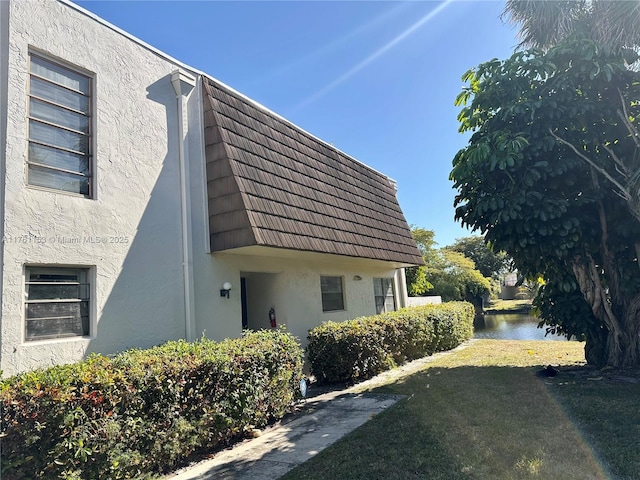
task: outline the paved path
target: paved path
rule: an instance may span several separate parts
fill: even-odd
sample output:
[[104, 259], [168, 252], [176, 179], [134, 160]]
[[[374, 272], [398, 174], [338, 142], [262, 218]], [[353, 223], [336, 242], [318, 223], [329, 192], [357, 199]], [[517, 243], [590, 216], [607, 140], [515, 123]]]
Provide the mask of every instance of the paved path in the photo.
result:
[[221, 452], [212, 459], [200, 463], [169, 476], [166, 480], [276, 480], [295, 467], [309, 459], [348, 433], [365, 423], [373, 416], [397, 402], [402, 396], [394, 395], [360, 394], [339, 391], [328, 393], [309, 399], [303, 407], [302, 415], [296, 414], [293, 418], [267, 430], [259, 437], [242, 443], [229, 450]]
[[312, 457], [328, 446], [368, 421], [372, 417], [390, 407], [403, 397], [398, 395], [387, 395], [364, 393], [359, 392], [387, 383], [391, 383], [423, 369], [425, 365], [442, 356], [467, 347], [476, 340], [470, 340], [451, 351], [438, 353], [406, 364], [398, 368], [383, 373], [371, 379], [345, 390], [328, 392], [308, 399], [298, 412], [266, 430], [262, 435], [254, 439], [245, 441], [229, 449], [216, 454], [213, 458], [188, 467], [168, 476], [164, 480], [275, 480]]

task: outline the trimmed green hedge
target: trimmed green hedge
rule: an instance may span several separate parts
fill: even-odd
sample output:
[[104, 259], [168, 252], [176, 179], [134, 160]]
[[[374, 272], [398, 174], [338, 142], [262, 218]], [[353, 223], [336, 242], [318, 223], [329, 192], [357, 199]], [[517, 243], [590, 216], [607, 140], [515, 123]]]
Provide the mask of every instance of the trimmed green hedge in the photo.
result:
[[325, 383], [363, 380], [374, 376], [399, 364], [441, 351], [452, 349], [473, 336], [473, 322], [475, 311], [472, 305], [466, 302], [450, 302], [444, 304], [405, 308], [398, 311], [367, 317], [363, 317], [343, 322], [327, 322], [309, 331], [307, 350], [311, 371], [319, 383]]
[[282, 330], [246, 332], [243, 338], [217, 343], [206, 339], [193, 343], [173, 341], [151, 349], [127, 351], [112, 358], [96, 355], [83, 362], [18, 375], [0, 382], [0, 399], [2, 403], [1, 476], [3, 480], [44, 478], [95, 479], [149, 478], [178, 466], [190, 455], [199, 451], [221, 447], [242, 436], [252, 427], [261, 427], [287, 413], [299, 396], [299, 383], [302, 377], [303, 351], [296, 339]]

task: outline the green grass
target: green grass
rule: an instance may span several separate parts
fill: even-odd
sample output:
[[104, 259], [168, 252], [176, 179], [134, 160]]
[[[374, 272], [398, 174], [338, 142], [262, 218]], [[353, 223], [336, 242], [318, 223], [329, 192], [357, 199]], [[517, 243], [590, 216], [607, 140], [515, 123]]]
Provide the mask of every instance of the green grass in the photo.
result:
[[[640, 384], [607, 379], [575, 365], [583, 365], [583, 344], [576, 342], [477, 340], [464, 348], [436, 358], [404, 376], [391, 375], [365, 388], [371, 388], [373, 392], [403, 394], [407, 398], [285, 476], [284, 480], [305, 479], [552, 479], [640, 479], [640, 454], [637, 443], [640, 438], [640, 412], [636, 404], [640, 395]], [[559, 376], [552, 378], [538, 378], [535, 373], [546, 364], [563, 365]]]
[[485, 307], [485, 313], [527, 313], [531, 310], [532, 306], [532, 300], [491, 300]]

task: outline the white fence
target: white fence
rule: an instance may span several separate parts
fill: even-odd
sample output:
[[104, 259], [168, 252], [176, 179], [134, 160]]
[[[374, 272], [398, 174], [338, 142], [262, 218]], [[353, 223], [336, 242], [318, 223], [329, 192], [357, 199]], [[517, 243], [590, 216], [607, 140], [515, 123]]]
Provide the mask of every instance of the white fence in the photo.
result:
[[442, 302], [441, 296], [427, 296], [423, 297], [407, 297], [407, 306], [420, 306], [430, 304], [441, 304]]

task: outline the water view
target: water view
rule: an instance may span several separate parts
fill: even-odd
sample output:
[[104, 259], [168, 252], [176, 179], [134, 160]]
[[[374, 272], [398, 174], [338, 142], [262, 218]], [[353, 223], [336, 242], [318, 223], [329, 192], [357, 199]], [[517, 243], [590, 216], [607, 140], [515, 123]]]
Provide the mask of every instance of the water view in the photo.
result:
[[474, 338], [504, 339], [521, 340], [554, 340], [556, 341], [565, 340], [565, 337], [553, 335], [549, 335], [545, 336], [545, 328], [537, 328], [539, 319], [528, 314], [517, 313], [513, 314], [486, 314], [477, 318], [474, 322]]

